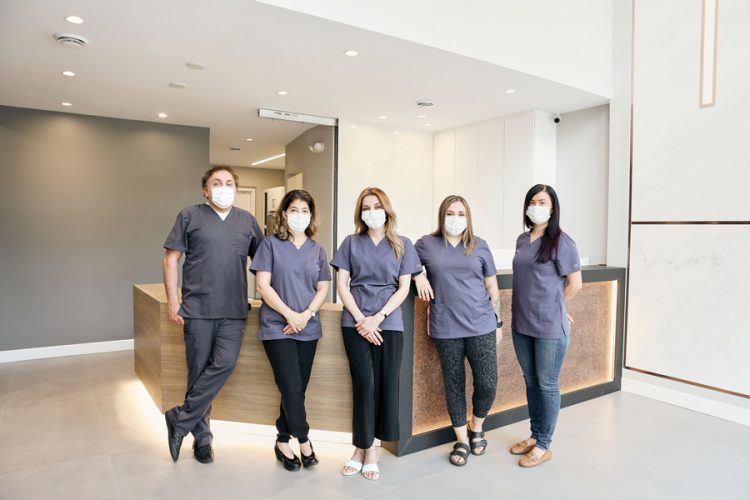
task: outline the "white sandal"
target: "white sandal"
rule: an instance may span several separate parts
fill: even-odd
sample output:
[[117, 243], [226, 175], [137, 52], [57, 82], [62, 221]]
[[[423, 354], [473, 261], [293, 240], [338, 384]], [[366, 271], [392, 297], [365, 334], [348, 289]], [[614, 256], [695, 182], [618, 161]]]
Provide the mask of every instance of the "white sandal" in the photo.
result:
[[[364, 477], [369, 480], [378, 480], [379, 478], [379, 471], [378, 464], [376, 463], [372, 463], [370, 464], [365, 464], [363, 467], [361, 472]], [[369, 477], [364, 474], [368, 472], [374, 472], [377, 474], [373, 477]]]
[[345, 463], [344, 468], [348, 467], [354, 469], [354, 472], [347, 472], [342, 469], [342, 476], [352, 476], [359, 473], [363, 468], [363, 464], [354, 460], [350, 459]]

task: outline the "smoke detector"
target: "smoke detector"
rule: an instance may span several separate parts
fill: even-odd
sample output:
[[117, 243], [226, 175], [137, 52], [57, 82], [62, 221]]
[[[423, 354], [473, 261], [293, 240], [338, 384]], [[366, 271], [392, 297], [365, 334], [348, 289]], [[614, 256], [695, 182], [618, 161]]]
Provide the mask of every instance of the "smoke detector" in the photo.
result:
[[308, 146], [308, 149], [314, 154], [318, 154], [322, 153], [325, 149], [325, 144], [322, 142], [316, 142]]
[[434, 101], [430, 100], [419, 100], [421, 101], [417, 101], [417, 106], [422, 107], [430, 107], [434, 105], [435, 103]]
[[57, 33], [53, 35], [53, 36], [56, 41], [60, 43], [63, 47], [72, 48], [80, 48], [85, 46], [89, 43], [87, 39], [79, 35], [67, 33]]

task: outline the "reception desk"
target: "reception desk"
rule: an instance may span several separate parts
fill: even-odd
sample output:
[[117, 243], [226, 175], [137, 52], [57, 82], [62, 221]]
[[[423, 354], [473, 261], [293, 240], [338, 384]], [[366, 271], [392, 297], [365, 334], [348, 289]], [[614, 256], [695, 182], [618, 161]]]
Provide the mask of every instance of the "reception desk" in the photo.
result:
[[[624, 284], [625, 269], [608, 267], [584, 267], [583, 272], [584, 289], [567, 305], [573, 320], [568, 353], [561, 374], [563, 407], [619, 390], [621, 373]], [[426, 305], [411, 293], [404, 303], [404, 348], [399, 391], [400, 441], [382, 444], [394, 454], [402, 455], [454, 440], [444, 400], [444, 391], [439, 361], [433, 342], [426, 334]], [[167, 320], [166, 294], [161, 283], [133, 286], [135, 355], [135, 370], [162, 413], [183, 401], [187, 374], [182, 330]], [[260, 424], [274, 425], [279, 411], [279, 395], [262, 344], [257, 340], [259, 301], [250, 301], [251, 310], [248, 316], [242, 348], [235, 370], [214, 403], [212, 418]], [[319, 343], [306, 399], [308, 421], [313, 429], [351, 432], [351, 382], [340, 330], [341, 304], [325, 304], [320, 312], [324, 334]], [[485, 424], [485, 429], [491, 429], [527, 418], [524, 383], [513, 349], [510, 332], [512, 275], [507, 271], [498, 274], [505, 334], [498, 346], [499, 381], [496, 400]], [[467, 393], [471, 394], [470, 371], [467, 380]]]

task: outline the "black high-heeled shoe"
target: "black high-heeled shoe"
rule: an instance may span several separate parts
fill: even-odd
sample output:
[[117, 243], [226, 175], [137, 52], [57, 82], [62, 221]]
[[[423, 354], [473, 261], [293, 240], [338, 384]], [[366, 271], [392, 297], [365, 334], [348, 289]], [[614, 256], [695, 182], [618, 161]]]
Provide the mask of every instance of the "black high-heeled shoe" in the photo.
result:
[[301, 466], [300, 458], [293, 454], [293, 458], [289, 458], [285, 456], [278, 446], [278, 442], [275, 443], [274, 450], [275, 454], [278, 461], [281, 462], [285, 469], [289, 471], [295, 471], [299, 470]]
[[311, 455], [306, 455], [300, 450], [301, 461], [303, 466], [307, 468], [313, 467], [319, 463], [315, 453], [311, 441], [310, 443]]

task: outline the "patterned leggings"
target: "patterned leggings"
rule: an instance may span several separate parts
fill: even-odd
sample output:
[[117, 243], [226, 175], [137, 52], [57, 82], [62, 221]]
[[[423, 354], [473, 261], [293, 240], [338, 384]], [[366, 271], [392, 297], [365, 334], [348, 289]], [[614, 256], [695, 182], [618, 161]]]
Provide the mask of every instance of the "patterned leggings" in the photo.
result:
[[435, 339], [436, 345], [439, 355], [442, 368], [448, 412], [453, 426], [459, 427], [467, 424], [467, 409], [465, 389], [465, 375], [464, 358], [468, 359], [473, 374], [473, 393], [472, 397], [473, 413], [476, 417], [482, 418], [486, 417], [495, 399], [498, 377], [497, 370], [496, 333], [493, 329], [490, 333], [478, 336], [454, 339]]

